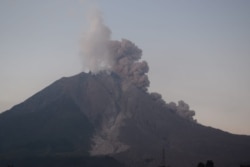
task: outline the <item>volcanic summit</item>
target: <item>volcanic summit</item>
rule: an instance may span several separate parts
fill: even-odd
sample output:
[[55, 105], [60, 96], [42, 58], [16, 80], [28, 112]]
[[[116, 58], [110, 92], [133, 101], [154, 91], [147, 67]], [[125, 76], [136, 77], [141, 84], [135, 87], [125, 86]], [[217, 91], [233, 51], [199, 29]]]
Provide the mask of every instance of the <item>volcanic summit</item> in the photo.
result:
[[164, 101], [159, 93], [148, 93], [149, 80], [147, 74], [149, 68], [146, 61], [141, 61], [142, 51], [132, 42], [126, 39], [119, 41], [110, 39], [111, 31], [102, 22], [101, 17], [95, 17], [91, 25], [91, 31], [88, 32], [83, 41], [83, 48], [84, 62], [89, 72], [83, 72], [74, 76], [61, 78], [23, 102], [0, 114], [0, 165], [3, 166], [10, 163], [18, 167], [63, 166], [67, 167], [94, 166], [142, 166], [154, 167], [159, 165], [161, 161], [161, 150], [165, 149], [166, 163], [174, 167], [194, 167], [200, 162], [211, 160], [218, 166], [224, 167], [237, 166], [250, 161], [250, 136], [236, 135], [199, 124], [193, 117], [195, 114], [184, 101], [180, 101], [176, 104], [172, 102], [168, 103]]

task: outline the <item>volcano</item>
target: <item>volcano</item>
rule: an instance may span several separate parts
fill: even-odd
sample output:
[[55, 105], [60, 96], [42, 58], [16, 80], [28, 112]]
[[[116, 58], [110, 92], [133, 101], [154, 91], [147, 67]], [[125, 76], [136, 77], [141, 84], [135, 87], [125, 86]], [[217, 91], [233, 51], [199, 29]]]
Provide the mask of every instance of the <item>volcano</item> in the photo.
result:
[[250, 136], [236, 135], [209, 127], [204, 126], [179, 115], [170, 108], [164, 106], [149, 93], [133, 84], [127, 84], [120, 76], [115, 73], [102, 72], [97, 74], [87, 73], [84, 72], [74, 76], [60, 79], [34, 95], [23, 102], [0, 114], [0, 166], [6, 166], [10, 163], [17, 167], [28, 166], [68, 166], [141, 166], [158, 166], [161, 161], [161, 151], [165, 148], [165, 156], [166, 164], [175, 167], [191, 167], [207, 160], [212, 160], [216, 166], [237, 166], [250, 161]]

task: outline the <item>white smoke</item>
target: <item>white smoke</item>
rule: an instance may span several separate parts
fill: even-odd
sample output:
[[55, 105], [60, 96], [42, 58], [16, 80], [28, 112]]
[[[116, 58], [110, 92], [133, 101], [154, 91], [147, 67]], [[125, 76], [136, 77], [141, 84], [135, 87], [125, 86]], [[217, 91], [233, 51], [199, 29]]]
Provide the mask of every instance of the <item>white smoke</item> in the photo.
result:
[[96, 10], [91, 12], [88, 18], [89, 22], [89, 27], [88, 29], [85, 33], [82, 42], [82, 51], [84, 67], [88, 70], [94, 73], [97, 73], [103, 70], [106, 70], [111, 68], [113, 64], [113, 62], [112, 58], [109, 53], [108, 49], [108, 45], [110, 40], [111, 34], [111, 32], [109, 28], [103, 24], [103, 20], [101, 14], [98, 10]]

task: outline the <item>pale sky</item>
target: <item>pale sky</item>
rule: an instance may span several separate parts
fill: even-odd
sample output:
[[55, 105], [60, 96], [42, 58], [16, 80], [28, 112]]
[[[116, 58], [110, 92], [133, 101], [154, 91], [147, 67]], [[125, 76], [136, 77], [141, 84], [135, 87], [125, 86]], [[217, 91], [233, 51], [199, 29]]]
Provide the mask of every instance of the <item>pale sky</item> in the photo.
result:
[[0, 113], [23, 101], [61, 77], [74, 75], [79, 73], [84, 69], [80, 55], [80, 41], [87, 26], [86, 14], [91, 6], [98, 6], [102, 12], [105, 24], [112, 30], [112, 39], [118, 40], [125, 38], [132, 41], [143, 50], [143, 59], [147, 61], [150, 67], [149, 78], [151, 82], [150, 91], [158, 92], [162, 94], [166, 102], [184, 100], [196, 113], [195, 117], [199, 123], [234, 133], [250, 135], [250, 9], [250, 0], [226, 0], [222, 1], [200, 0], [125, 0], [121, 1], [113, 0], [96, 0], [94, 4], [81, 0], [0, 0]]

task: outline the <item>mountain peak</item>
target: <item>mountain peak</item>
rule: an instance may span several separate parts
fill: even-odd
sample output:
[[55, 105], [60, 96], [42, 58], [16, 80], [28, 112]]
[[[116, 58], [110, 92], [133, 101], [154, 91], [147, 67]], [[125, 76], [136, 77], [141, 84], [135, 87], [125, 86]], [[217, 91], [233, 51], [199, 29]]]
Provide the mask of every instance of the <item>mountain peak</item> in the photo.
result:
[[56, 156], [69, 157], [82, 156], [86, 157], [109, 156], [126, 165], [139, 166], [154, 166], [159, 165], [161, 156], [158, 154], [163, 147], [166, 150], [167, 162], [173, 166], [193, 166], [200, 161], [207, 159], [213, 159], [218, 166], [223, 166], [235, 164], [239, 164], [250, 159], [250, 137], [234, 135], [215, 129], [203, 126], [187, 119], [176, 112], [188, 112], [189, 108], [187, 104], [181, 102], [177, 105], [171, 105], [164, 102], [158, 94], [154, 93], [150, 93], [134, 84], [123, 79], [120, 75], [113, 72], [102, 72], [97, 74], [89, 73], [81, 73], [77, 75], [60, 79], [34, 95], [22, 103], [5, 112], [0, 115], [0, 155], [3, 157], [0, 163], [7, 159], [25, 158], [33, 156], [41, 157]]

